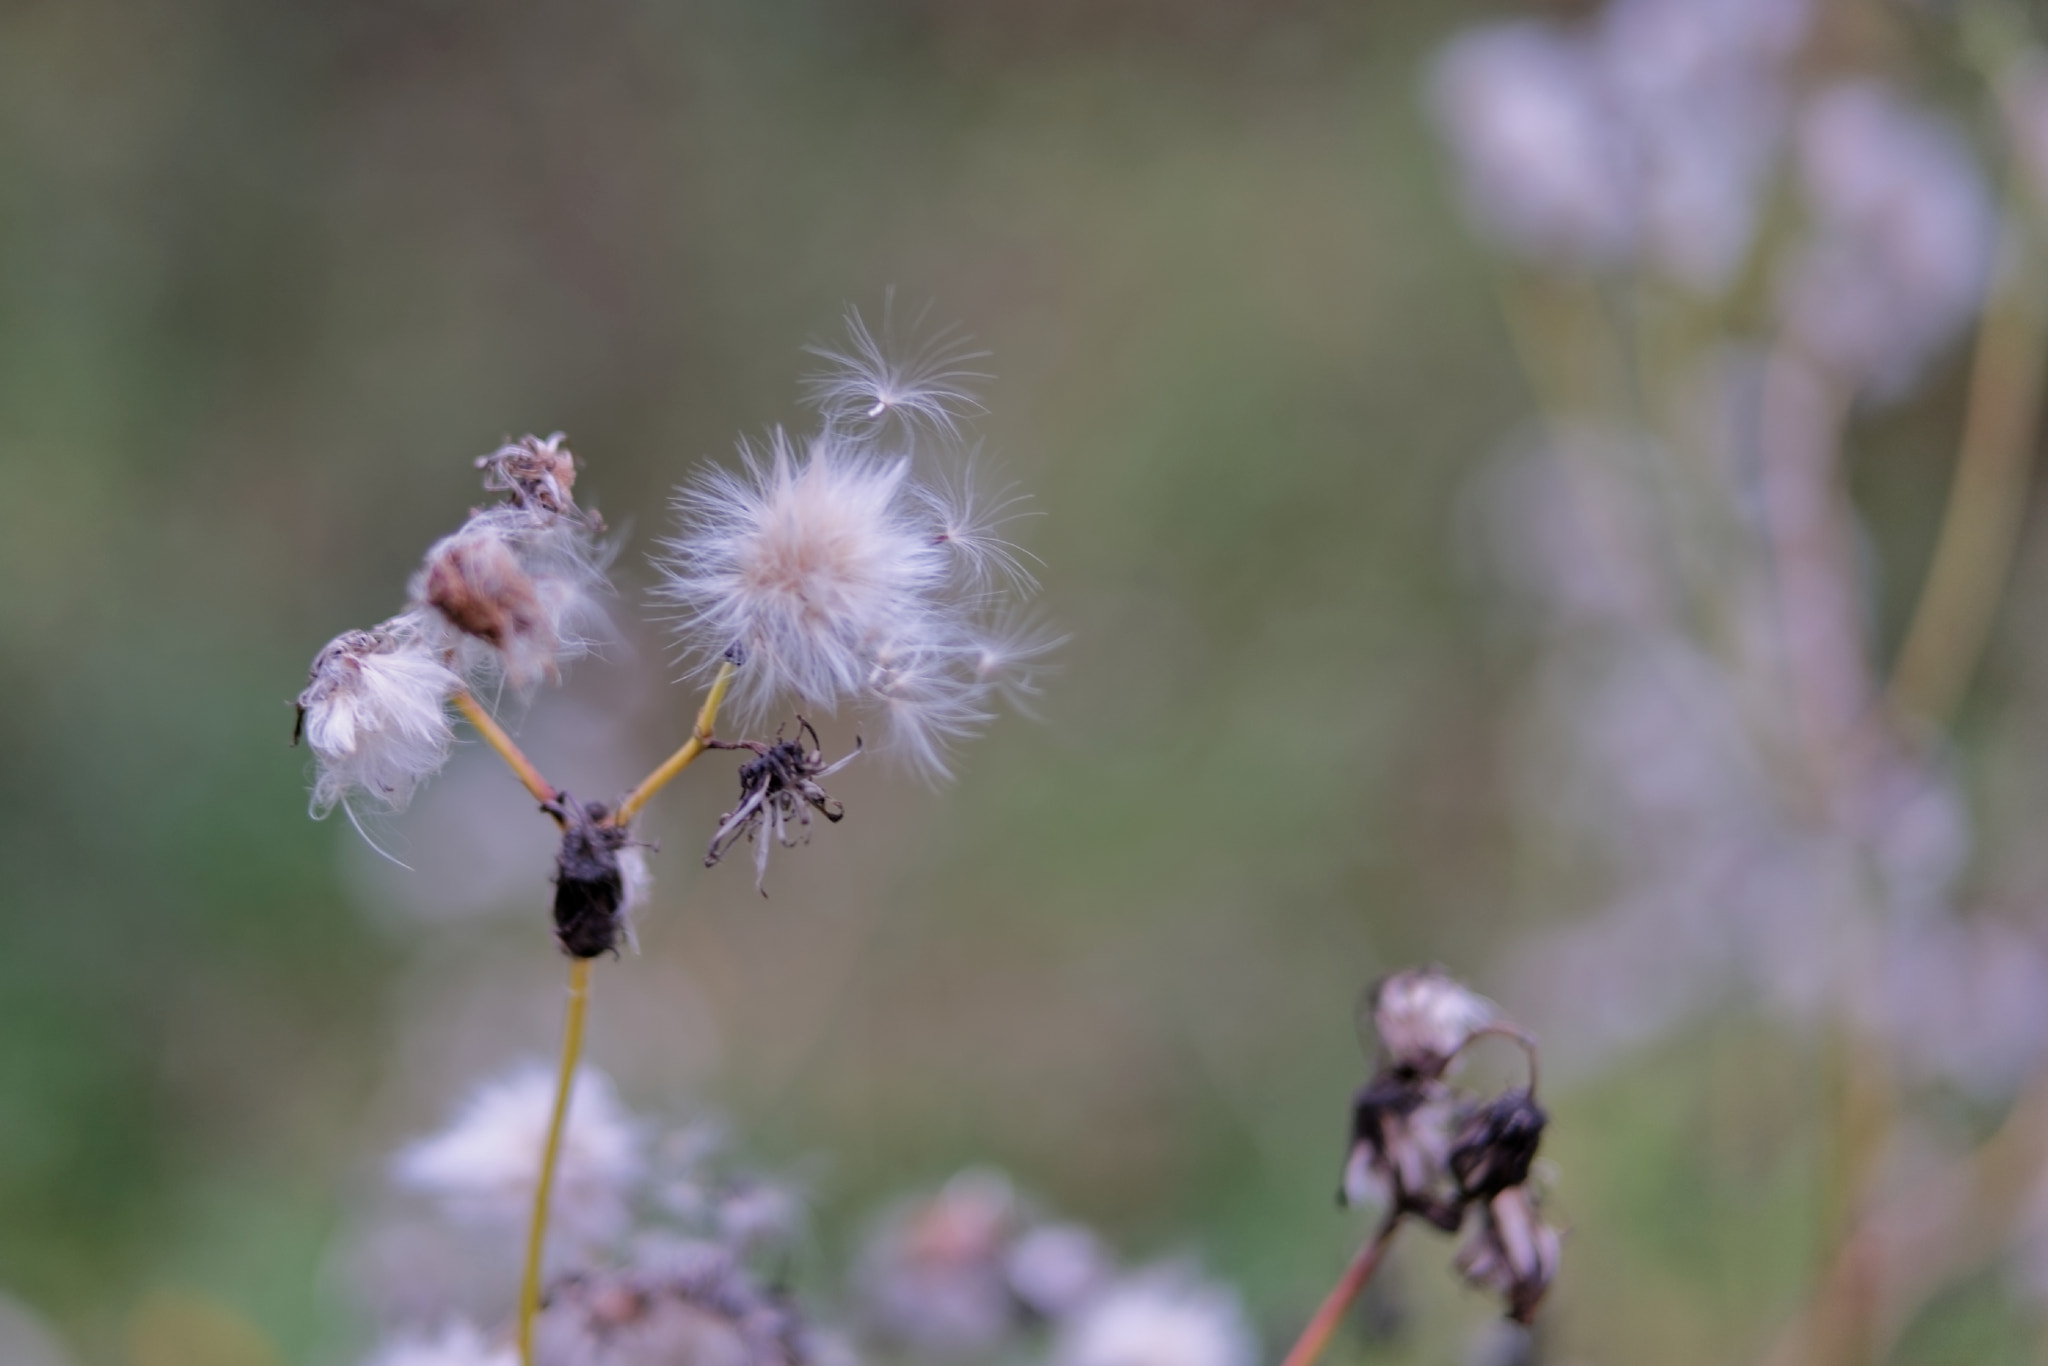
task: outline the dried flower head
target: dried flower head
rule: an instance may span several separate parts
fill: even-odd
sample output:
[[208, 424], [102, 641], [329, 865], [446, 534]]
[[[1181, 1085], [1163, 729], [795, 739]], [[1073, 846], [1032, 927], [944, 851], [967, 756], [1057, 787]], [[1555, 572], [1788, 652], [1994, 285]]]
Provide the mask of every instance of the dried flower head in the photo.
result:
[[369, 1361], [368, 1366], [517, 1366], [517, 1352], [511, 1345], [493, 1345], [470, 1323], [451, 1320], [438, 1336], [430, 1339], [414, 1337], [398, 1340], [388, 1345]]
[[1371, 1018], [1391, 1068], [1400, 1074], [1432, 1079], [1441, 1075], [1475, 1034], [1500, 1021], [1498, 1008], [1437, 968], [1410, 969], [1390, 975], [1375, 988], [1370, 1001]]
[[[829, 764], [824, 761], [816, 730], [800, 716], [797, 740], [756, 741], [708, 742], [711, 748], [746, 750], [756, 756], [739, 767], [741, 800], [733, 810], [724, 814], [706, 852], [705, 866], [714, 866], [732, 844], [743, 835], [756, 843], [756, 886], [763, 893], [769, 846], [776, 841], [790, 848], [798, 841], [793, 828], [807, 838], [813, 809], [835, 824], [844, 817], [844, 806], [826, 793], [819, 780], [837, 772], [862, 751], [858, 738], [852, 751]], [[808, 734], [811, 748], [801, 742]]]
[[607, 587], [602, 566], [606, 552], [596, 541], [591, 524], [572, 512], [555, 513], [514, 503], [474, 512], [461, 529], [431, 546], [410, 588], [416, 606], [435, 615], [448, 628], [450, 645], [466, 645], [470, 670], [499, 672], [517, 689], [558, 677], [561, 664], [587, 651], [602, 614], [596, 599]]
[[[554, 1098], [554, 1076], [538, 1064], [519, 1070], [478, 1090], [449, 1128], [400, 1152], [393, 1172], [404, 1184], [440, 1197], [454, 1218], [496, 1227], [517, 1228], [527, 1216], [542, 1160]], [[556, 1179], [562, 1195], [555, 1215], [565, 1228], [587, 1241], [613, 1238], [627, 1224], [629, 1187], [642, 1175], [644, 1139], [639, 1126], [621, 1106], [607, 1077], [587, 1066], [576, 1076]]]
[[[762, 445], [742, 444], [740, 470], [710, 469], [676, 496], [681, 532], [663, 543], [661, 597], [678, 609], [676, 624], [685, 652], [704, 670], [726, 660], [737, 666], [730, 703], [744, 723], [757, 723], [787, 697], [824, 712], [847, 704], [880, 716], [886, 741], [927, 773], [943, 776], [947, 747], [989, 721], [988, 700], [1005, 685], [1005, 670], [1044, 649], [1043, 642], [991, 632], [990, 623], [1009, 620], [1009, 598], [1032, 588], [1018, 553], [998, 533], [1020, 501], [1007, 491], [984, 500], [968, 472], [920, 480], [905, 450], [855, 418], [892, 411], [949, 415], [951, 384], [966, 372], [943, 368], [914, 382], [895, 372], [821, 378], [813, 389], [828, 417], [823, 431], [805, 440], [776, 429]], [[851, 358], [878, 347], [856, 318]]]
[[[1505, 1295], [1511, 1317], [1528, 1323], [1556, 1271], [1560, 1239], [1537, 1215], [1528, 1180], [1549, 1117], [1535, 1101], [1537, 1058], [1534, 1040], [1489, 1003], [1435, 968], [1398, 972], [1377, 985], [1370, 999], [1382, 1046], [1378, 1070], [1354, 1098], [1351, 1140], [1339, 1193], [1340, 1204], [1370, 1204], [1381, 1210], [1384, 1231], [1412, 1215], [1447, 1233], [1456, 1233], [1475, 1209], [1480, 1218], [1455, 1262], [1469, 1280]], [[1450, 1064], [1471, 1040], [1485, 1033], [1507, 1036], [1528, 1055], [1529, 1083], [1482, 1100], [1446, 1080]]]
[[320, 763], [311, 801], [314, 815], [323, 815], [355, 789], [364, 791], [394, 810], [404, 807], [419, 783], [445, 764], [454, 739], [445, 704], [462, 683], [429, 641], [424, 621], [410, 612], [368, 630], [346, 632], [323, 648], [313, 661], [308, 686], [298, 697], [295, 741], [302, 736]]
[[1469, 1112], [1460, 1125], [1449, 1152], [1448, 1165], [1462, 1195], [1468, 1199], [1488, 1199], [1506, 1189], [1526, 1183], [1549, 1116], [1527, 1091], [1514, 1089]]
[[573, 492], [577, 471], [577, 457], [563, 444], [565, 433], [557, 432], [544, 439], [530, 435], [519, 438], [476, 460], [477, 467], [485, 472], [484, 485], [487, 490], [508, 492], [517, 507], [549, 513], [577, 513]]
[[1340, 1203], [1416, 1215], [1450, 1232], [1458, 1228], [1463, 1208], [1449, 1162], [1458, 1106], [1454, 1095], [1439, 1083], [1406, 1076], [1379, 1076], [1365, 1086], [1354, 1097], [1351, 1145], [1339, 1191]]

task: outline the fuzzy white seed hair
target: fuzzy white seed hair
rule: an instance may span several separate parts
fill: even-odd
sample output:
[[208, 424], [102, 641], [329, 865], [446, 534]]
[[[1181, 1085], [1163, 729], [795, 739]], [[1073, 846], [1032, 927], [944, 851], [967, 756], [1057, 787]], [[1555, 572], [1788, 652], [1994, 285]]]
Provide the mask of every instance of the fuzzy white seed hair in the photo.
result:
[[[517, 1229], [528, 1215], [543, 1156], [556, 1083], [550, 1070], [533, 1063], [479, 1089], [448, 1128], [403, 1149], [394, 1161], [394, 1173], [401, 1183], [439, 1198], [456, 1219], [494, 1228]], [[587, 1242], [614, 1238], [629, 1222], [631, 1189], [643, 1174], [645, 1137], [640, 1126], [621, 1105], [608, 1078], [587, 1067], [576, 1077], [556, 1173], [564, 1231]]]
[[368, 1362], [366, 1366], [517, 1366], [517, 1352], [511, 1345], [493, 1346], [472, 1324], [452, 1320], [436, 1338], [410, 1337], [389, 1344]]
[[955, 435], [961, 418], [983, 410], [971, 386], [988, 375], [968, 367], [989, 353], [970, 349], [971, 338], [955, 329], [943, 329], [918, 337], [922, 311], [907, 330], [912, 338], [899, 348], [892, 343], [891, 306], [886, 304], [879, 338], [854, 309], [845, 313], [846, 339], [840, 344], [807, 346], [806, 350], [826, 361], [826, 368], [804, 380], [803, 394], [825, 419], [828, 428], [854, 434], [879, 434], [897, 423], [907, 434], [921, 427], [935, 434]]
[[350, 631], [331, 642], [315, 657], [308, 686], [298, 697], [300, 733], [319, 761], [310, 805], [314, 816], [322, 816], [359, 789], [393, 810], [404, 808], [420, 782], [444, 766], [454, 739], [445, 703], [462, 684], [434, 646], [425, 620], [410, 612], [366, 631]]
[[1187, 1267], [1168, 1266], [1135, 1273], [1111, 1285], [1063, 1323], [1052, 1353], [1052, 1366], [1254, 1366], [1258, 1358], [1257, 1340], [1235, 1291], [1202, 1278]]

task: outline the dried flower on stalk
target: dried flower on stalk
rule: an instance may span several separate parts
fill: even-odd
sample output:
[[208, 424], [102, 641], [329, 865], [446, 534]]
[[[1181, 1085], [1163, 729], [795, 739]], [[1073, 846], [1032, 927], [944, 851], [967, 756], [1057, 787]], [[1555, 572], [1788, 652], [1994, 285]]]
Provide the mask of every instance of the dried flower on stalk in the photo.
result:
[[616, 952], [621, 941], [632, 943], [630, 913], [643, 898], [650, 879], [644, 854], [626, 827], [611, 822], [612, 809], [601, 803], [580, 804], [566, 792], [542, 808], [557, 817], [563, 827], [556, 863], [554, 914], [558, 939], [567, 954], [585, 959]]
[[[1560, 1248], [1559, 1234], [1543, 1221], [1528, 1184], [1548, 1115], [1535, 1100], [1535, 1043], [1493, 1005], [1439, 970], [1421, 969], [1396, 973], [1380, 983], [1368, 999], [1379, 1040], [1379, 1070], [1354, 1098], [1351, 1144], [1339, 1193], [1340, 1203], [1377, 1205], [1390, 1223], [1412, 1215], [1449, 1234], [1474, 1221], [1456, 1264], [1471, 1282], [1502, 1294], [1512, 1319], [1529, 1322], [1556, 1272]], [[1529, 1055], [1530, 1084], [1482, 1100], [1446, 1080], [1457, 1059], [1475, 1039], [1496, 1035], [1514, 1040]]]
[[[836, 761], [825, 764], [817, 731], [800, 716], [797, 740], [755, 741], [711, 741], [710, 748], [745, 750], [757, 756], [739, 768], [741, 800], [733, 810], [724, 814], [706, 852], [705, 865], [714, 866], [742, 834], [756, 843], [757, 890], [763, 890], [769, 845], [777, 841], [790, 848], [797, 842], [792, 825], [807, 837], [812, 809], [834, 824], [844, 817], [844, 805], [828, 795], [818, 781], [838, 771], [862, 752], [858, 738], [852, 751]], [[808, 734], [812, 743], [807, 749], [801, 740]]]

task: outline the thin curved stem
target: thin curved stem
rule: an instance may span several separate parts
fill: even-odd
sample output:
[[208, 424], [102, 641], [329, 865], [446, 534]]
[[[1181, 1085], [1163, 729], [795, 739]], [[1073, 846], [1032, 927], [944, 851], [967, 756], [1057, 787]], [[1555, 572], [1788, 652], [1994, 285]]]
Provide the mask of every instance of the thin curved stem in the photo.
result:
[[1283, 1361], [1281, 1366], [1310, 1366], [1319, 1358], [1350, 1308], [1374, 1275], [1399, 1226], [1400, 1214], [1396, 1211], [1389, 1213], [1372, 1239], [1363, 1246], [1321, 1305]]
[[1956, 471], [1931, 566], [1896, 664], [1888, 698], [1895, 712], [1933, 729], [1943, 725], [1961, 698], [1990, 631], [2022, 523], [2048, 358], [2048, 288], [2035, 229], [2017, 204], [2006, 215], [2004, 256], [2009, 274], [1984, 314], [1978, 335]]
[[459, 710], [484, 739], [501, 756], [532, 796], [544, 805], [559, 800], [559, 793], [540, 773], [537, 768], [475, 697], [466, 688], [455, 693], [454, 701]]
[[718, 711], [737, 669], [731, 662], [721, 664], [700, 708], [691, 735], [680, 748], [644, 779], [619, 805], [613, 817], [615, 823], [622, 826], [630, 822], [648, 801], [692, 763], [703, 751], [711, 740]]
[[555, 1098], [535, 1192], [519, 1302], [518, 1339], [521, 1366], [534, 1366], [534, 1326], [539, 1307], [545, 1240], [558, 1161], [583, 1040], [592, 960], [580, 958], [571, 961], [569, 992]]

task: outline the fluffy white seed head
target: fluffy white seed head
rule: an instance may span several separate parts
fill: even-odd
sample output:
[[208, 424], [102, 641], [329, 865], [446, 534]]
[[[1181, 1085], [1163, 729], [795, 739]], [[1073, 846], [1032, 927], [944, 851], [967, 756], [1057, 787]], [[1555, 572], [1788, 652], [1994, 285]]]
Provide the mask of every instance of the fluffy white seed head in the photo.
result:
[[[515, 1229], [528, 1217], [546, 1143], [556, 1084], [551, 1072], [537, 1064], [525, 1067], [478, 1090], [448, 1129], [403, 1149], [393, 1164], [400, 1182], [439, 1198], [453, 1218], [494, 1228]], [[630, 1221], [629, 1194], [644, 1170], [644, 1135], [603, 1074], [585, 1067], [576, 1078], [559, 1160], [557, 1218], [568, 1233], [587, 1242], [616, 1237]]]
[[886, 304], [880, 337], [850, 308], [845, 317], [847, 338], [842, 343], [805, 348], [826, 362], [825, 368], [805, 380], [803, 394], [824, 418], [828, 428], [852, 435], [876, 436], [895, 427], [908, 434], [921, 428], [936, 434], [955, 435], [962, 417], [983, 411], [972, 385], [988, 376], [969, 367], [989, 353], [971, 349], [970, 338], [952, 328], [917, 336], [922, 314], [911, 321], [909, 341], [898, 347], [891, 336], [891, 310]]
[[493, 1345], [473, 1326], [463, 1321], [451, 1321], [436, 1338], [411, 1337], [392, 1342], [370, 1359], [366, 1366], [517, 1366], [517, 1352], [511, 1345]]
[[[1043, 631], [1016, 633], [1014, 601], [1035, 589], [1021, 553], [998, 534], [1023, 500], [1006, 489], [989, 498], [976, 484], [971, 456], [941, 463], [942, 472], [923, 476], [893, 439], [856, 419], [925, 404], [948, 419], [925, 424], [949, 430], [963, 370], [932, 361], [932, 344], [906, 364], [887, 363], [875, 335], [853, 316], [846, 352], [826, 352], [836, 368], [811, 384], [828, 422], [819, 434], [800, 440], [777, 428], [762, 444], [743, 444], [738, 470], [710, 469], [675, 499], [682, 531], [662, 544], [660, 597], [675, 606], [684, 654], [702, 671], [725, 659], [738, 665], [730, 703], [742, 724], [759, 723], [784, 703], [821, 713], [847, 707], [881, 724], [883, 745], [931, 776], [945, 776], [949, 748], [988, 723], [992, 699], [1031, 684], [1015, 667], [1030, 666], [1053, 642]], [[854, 370], [869, 377], [867, 408], [855, 408]]]
[[445, 706], [462, 681], [445, 663], [425, 620], [410, 612], [369, 630], [348, 632], [328, 644], [314, 659], [307, 688], [298, 696], [299, 731], [319, 762], [311, 800], [314, 815], [323, 815], [358, 789], [394, 810], [404, 807], [419, 783], [446, 763], [454, 737]]
[[1253, 1366], [1259, 1357], [1256, 1338], [1237, 1294], [1227, 1287], [1205, 1280], [1186, 1267], [1169, 1266], [1135, 1273], [1113, 1284], [1061, 1326], [1051, 1357], [1053, 1366]]

